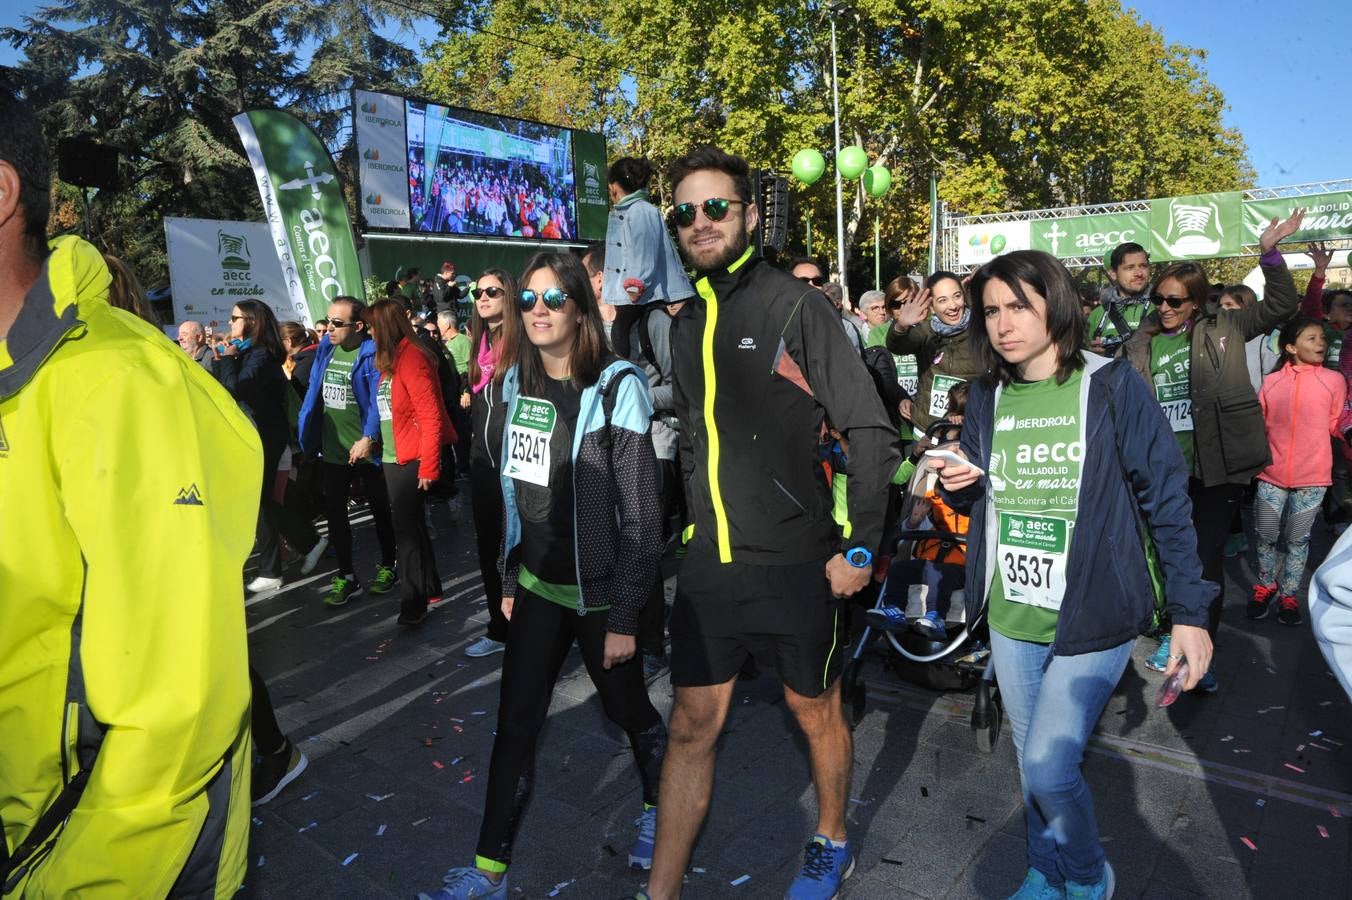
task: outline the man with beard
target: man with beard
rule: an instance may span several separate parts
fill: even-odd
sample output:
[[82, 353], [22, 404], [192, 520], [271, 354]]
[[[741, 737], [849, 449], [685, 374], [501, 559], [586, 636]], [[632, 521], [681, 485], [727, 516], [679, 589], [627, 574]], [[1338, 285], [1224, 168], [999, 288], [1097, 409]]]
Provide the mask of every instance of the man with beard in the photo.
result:
[[[807, 737], [820, 818], [800, 875], [789, 889], [789, 898], [832, 898], [855, 864], [844, 826], [853, 747], [838, 693], [844, 651], [839, 641], [843, 600], [868, 584], [883, 531], [888, 478], [899, 465], [895, 434], [863, 363], [840, 327], [839, 317], [819, 290], [755, 257], [750, 238], [759, 220], [745, 160], [706, 146], [671, 164], [674, 215], [682, 256], [697, 273], [696, 296], [674, 317], [672, 331], [673, 400], [681, 431], [682, 461], [688, 496], [687, 555], [682, 563], [671, 621], [671, 676], [675, 698], [663, 777], [650, 896], [662, 900], [678, 897], [693, 843], [708, 809], [717, 741], [728, 710], [737, 674], [750, 657], [762, 672], [779, 674], [789, 707]], [[827, 419], [851, 448], [847, 524], [838, 533], [832, 526], [830, 492], [818, 469], [818, 440]]]
[[1145, 314], [1151, 311], [1150, 294], [1150, 261], [1147, 251], [1138, 243], [1128, 242], [1118, 245], [1111, 253], [1108, 261], [1109, 277], [1112, 284], [1101, 293], [1099, 307], [1090, 313], [1086, 333], [1091, 350], [1110, 357], [1135, 332]]

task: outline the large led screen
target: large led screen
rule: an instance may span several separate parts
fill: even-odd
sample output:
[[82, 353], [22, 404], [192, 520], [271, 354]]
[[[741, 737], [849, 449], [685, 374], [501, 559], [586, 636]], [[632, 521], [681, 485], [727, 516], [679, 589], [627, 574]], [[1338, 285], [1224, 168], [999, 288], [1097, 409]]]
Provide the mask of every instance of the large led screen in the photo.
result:
[[407, 100], [405, 118], [408, 167], [410, 229], [419, 232], [507, 237], [552, 240], [578, 240], [578, 228], [571, 132], [567, 129], [417, 101]]

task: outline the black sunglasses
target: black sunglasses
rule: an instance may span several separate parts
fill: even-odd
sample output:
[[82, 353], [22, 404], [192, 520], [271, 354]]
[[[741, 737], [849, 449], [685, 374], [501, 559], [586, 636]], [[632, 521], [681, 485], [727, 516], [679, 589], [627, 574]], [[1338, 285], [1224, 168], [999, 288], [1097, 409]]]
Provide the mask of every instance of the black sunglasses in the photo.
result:
[[706, 217], [712, 222], [722, 221], [727, 216], [732, 204], [740, 204], [744, 201], [719, 198], [710, 198], [699, 204], [693, 203], [684, 203], [674, 206], [673, 217], [678, 227], [688, 227], [694, 224], [697, 217], [697, 211], [702, 208]]
[[245, 315], [231, 315], [228, 320], [233, 323], [237, 321], [250, 319], [252, 317]]
[[822, 276], [798, 276], [799, 280], [810, 284], [819, 287], [826, 285], [826, 279]]
[[503, 288], [490, 286], [483, 288], [476, 288], [470, 291], [470, 294], [474, 300], [478, 300], [482, 295], [486, 295], [491, 299], [496, 299], [504, 295], [505, 291]]
[[1167, 297], [1157, 294], [1153, 294], [1150, 298], [1151, 302], [1157, 307], [1166, 303], [1173, 309], [1179, 309], [1185, 303], [1191, 302], [1191, 298], [1175, 298]]
[[335, 329], [348, 327], [354, 325], [356, 321], [346, 321], [335, 318], [331, 318], [328, 323], [330, 329]]
[[569, 298], [568, 294], [558, 287], [552, 287], [538, 293], [531, 290], [522, 290], [519, 295], [519, 305], [523, 313], [533, 310], [538, 300], [543, 300], [547, 308], [552, 311], [561, 310]]

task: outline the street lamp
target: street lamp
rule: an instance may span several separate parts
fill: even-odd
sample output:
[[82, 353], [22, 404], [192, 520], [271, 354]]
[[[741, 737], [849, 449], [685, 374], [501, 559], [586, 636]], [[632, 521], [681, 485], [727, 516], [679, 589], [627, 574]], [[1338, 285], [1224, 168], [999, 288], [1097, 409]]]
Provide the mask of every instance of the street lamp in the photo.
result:
[[[835, 2], [828, 7], [828, 14], [830, 18], [831, 41], [832, 90], [835, 158], [839, 161], [841, 149], [838, 82], [837, 69], [837, 49], [836, 16], [848, 6], [843, 2]], [[843, 177], [837, 168], [835, 181], [839, 278], [845, 305], [851, 304], [846, 271], [846, 257], [844, 235], [843, 196]]]

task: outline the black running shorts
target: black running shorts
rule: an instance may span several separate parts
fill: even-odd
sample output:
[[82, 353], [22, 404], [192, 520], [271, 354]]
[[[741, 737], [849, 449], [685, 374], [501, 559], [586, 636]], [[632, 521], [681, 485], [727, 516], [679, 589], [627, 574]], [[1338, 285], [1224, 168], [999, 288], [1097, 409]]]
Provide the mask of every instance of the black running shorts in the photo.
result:
[[833, 597], [825, 573], [826, 558], [794, 565], [764, 566], [736, 563], [724, 564], [702, 553], [684, 558], [678, 571], [677, 588], [669, 625], [671, 644], [671, 683], [677, 687], [708, 686], [727, 682], [738, 674], [749, 655], [762, 672], [775, 671], [786, 686], [802, 696], [817, 697], [833, 684], [843, 667], [845, 652], [842, 641], [844, 601]]

